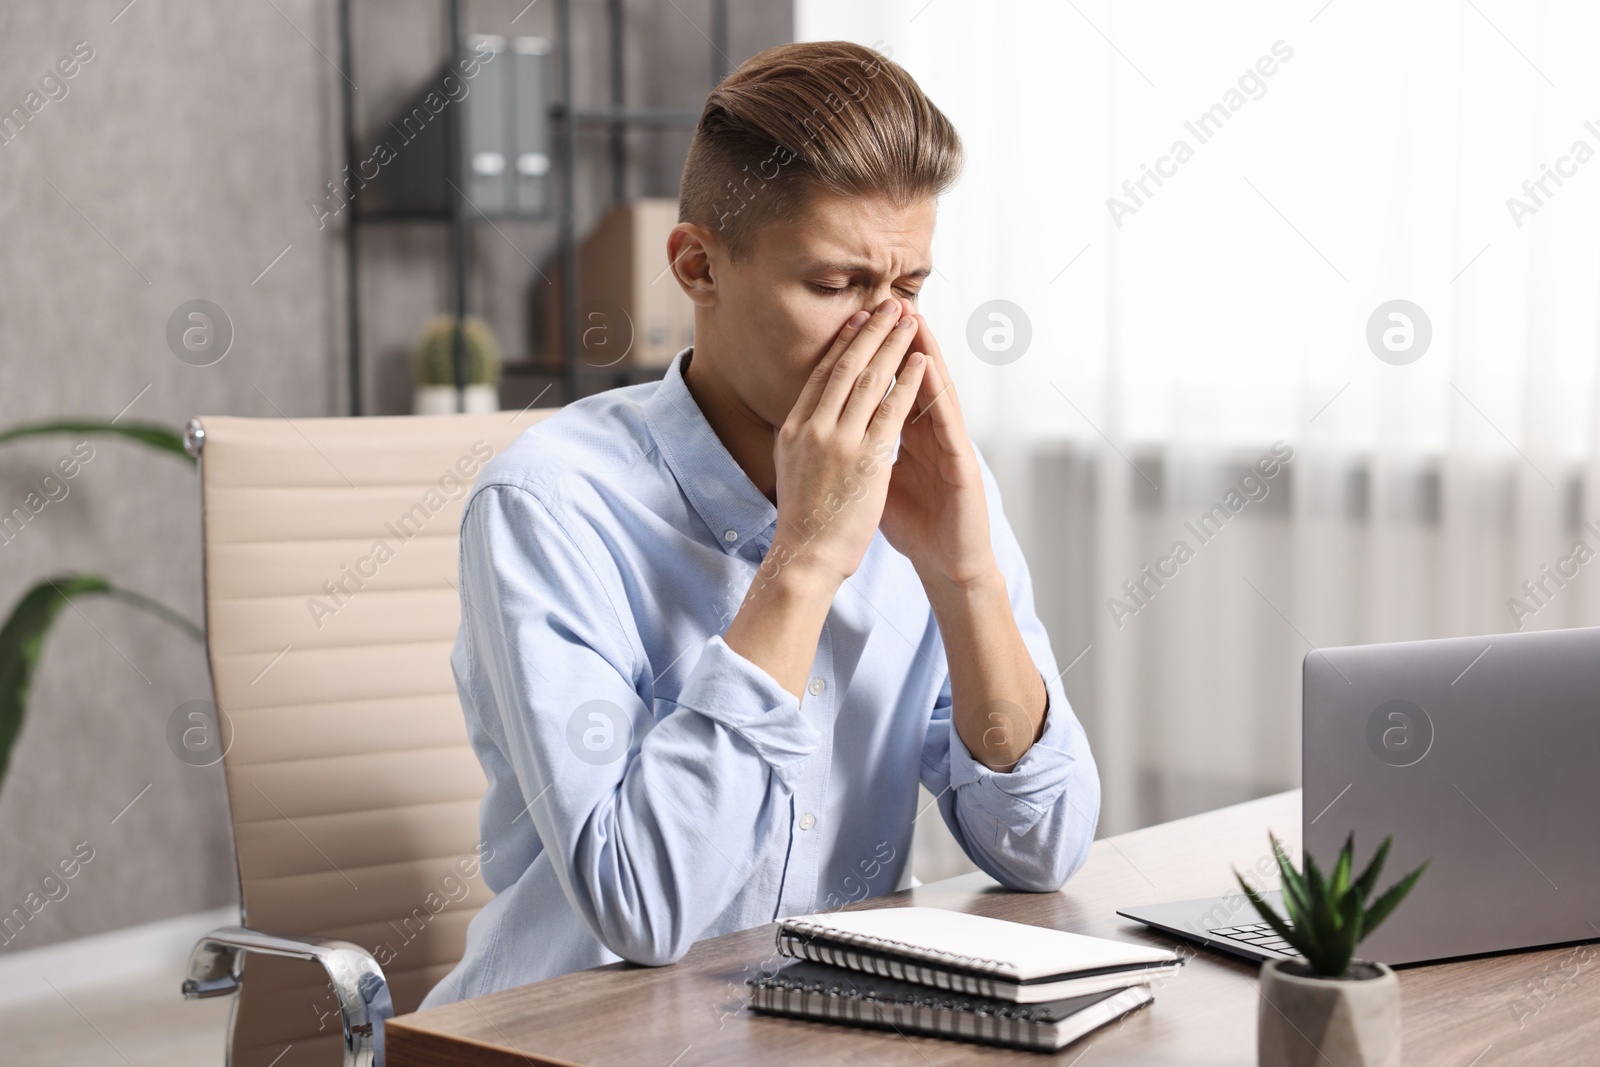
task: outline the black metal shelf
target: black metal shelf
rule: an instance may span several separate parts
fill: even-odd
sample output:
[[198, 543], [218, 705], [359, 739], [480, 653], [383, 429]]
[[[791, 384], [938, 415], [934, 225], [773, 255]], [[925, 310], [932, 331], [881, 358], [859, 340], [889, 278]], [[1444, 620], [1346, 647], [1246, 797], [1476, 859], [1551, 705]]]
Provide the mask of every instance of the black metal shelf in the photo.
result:
[[[480, 223], [557, 223], [561, 272], [571, 283], [562, 286], [560, 342], [561, 366], [540, 368], [507, 361], [505, 375], [560, 377], [565, 380], [566, 403], [579, 398], [582, 383], [603, 377], [623, 382], [659, 378], [667, 368], [630, 365], [599, 367], [586, 364], [571, 343], [579, 334], [580, 295], [576, 221], [577, 139], [580, 127], [598, 126], [609, 132], [613, 202], [623, 202], [626, 192], [626, 131], [631, 128], [693, 129], [699, 118], [697, 110], [626, 106], [623, 60], [623, 0], [607, 0], [611, 103], [604, 107], [576, 107], [573, 103], [572, 0], [555, 0], [556, 38], [554, 48], [559, 74], [558, 98], [550, 108], [560, 180], [558, 204], [552, 216], [485, 216], [472, 209], [453, 182], [448, 211], [392, 210], [359, 212], [353, 205], [345, 230], [348, 367], [351, 415], [361, 415], [361, 325], [359, 279], [359, 232], [365, 225], [445, 224], [449, 227], [455, 333], [453, 347], [458, 412], [464, 406], [465, 348], [463, 320], [468, 311], [468, 264], [471, 233]], [[713, 86], [728, 74], [728, 0], [712, 0], [711, 67]], [[346, 167], [356, 170], [354, 86], [348, 75], [341, 83], [341, 118]], [[351, 0], [338, 0], [338, 21], [341, 64], [345, 72], [353, 72]], [[446, 0], [448, 63], [461, 56], [461, 0]], [[454, 174], [462, 151], [460, 122], [446, 139], [446, 173]]]
[[[572, 112], [570, 118], [577, 124], [599, 124], [603, 125], [620, 124], [638, 127], [695, 128], [700, 116], [698, 112], [674, 109], [646, 108], [624, 108], [580, 109]], [[558, 103], [550, 108], [550, 116], [554, 121], [565, 122], [569, 117], [564, 107]]]

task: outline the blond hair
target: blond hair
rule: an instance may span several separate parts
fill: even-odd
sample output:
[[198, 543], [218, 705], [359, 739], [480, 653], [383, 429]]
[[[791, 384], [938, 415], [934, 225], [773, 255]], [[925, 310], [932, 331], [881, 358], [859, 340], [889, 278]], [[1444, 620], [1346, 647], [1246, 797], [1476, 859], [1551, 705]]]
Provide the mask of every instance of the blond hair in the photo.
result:
[[953, 126], [903, 68], [882, 54], [849, 41], [791, 43], [768, 49], [747, 60], [711, 92], [695, 130], [681, 180], [679, 221], [700, 225], [725, 241], [734, 260], [751, 248], [757, 229], [773, 220], [797, 221], [813, 189], [843, 196], [879, 195], [899, 206], [942, 193], [960, 174], [963, 147]]

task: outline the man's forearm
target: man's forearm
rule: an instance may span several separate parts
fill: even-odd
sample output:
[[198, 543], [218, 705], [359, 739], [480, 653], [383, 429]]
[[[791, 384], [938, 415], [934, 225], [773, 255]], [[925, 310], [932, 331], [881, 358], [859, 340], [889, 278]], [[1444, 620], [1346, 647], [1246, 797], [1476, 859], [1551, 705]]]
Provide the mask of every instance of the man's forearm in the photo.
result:
[[997, 566], [977, 581], [956, 585], [924, 577], [924, 586], [942, 634], [950, 674], [953, 723], [967, 749], [978, 761], [996, 771], [1007, 771], [1023, 756], [1042, 732], [1048, 702], [1044, 682], [1023, 640], [1010, 603], [1004, 575]]
[[786, 690], [803, 702], [806, 684], [821, 633], [837, 589], [832, 583], [801, 565], [777, 566], [777, 560], [784, 558], [781, 544], [775, 544], [748, 590], [739, 611], [722, 636], [731, 649], [765, 671]]

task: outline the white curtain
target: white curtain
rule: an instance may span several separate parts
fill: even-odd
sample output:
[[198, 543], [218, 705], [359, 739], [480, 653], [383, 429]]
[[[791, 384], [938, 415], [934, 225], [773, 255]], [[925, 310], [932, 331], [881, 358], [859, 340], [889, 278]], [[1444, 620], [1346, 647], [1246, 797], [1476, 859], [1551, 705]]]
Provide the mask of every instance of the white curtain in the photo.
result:
[[[1600, 623], [1600, 507], [1595, 456], [1597, 304], [1600, 278], [1600, 71], [1588, 53], [1600, 35], [1600, 9], [1577, 3], [1482, 1], [1129, 4], [1089, 0], [796, 0], [798, 39], [847, 39], [878, 48], [906, 67], [960, 130], [968, 154], [963, 180], [942, 201], [925, 309], [950, 362], [972, 434], [994, 466], [1034, 574], [1035, 592], [1077, 711], [1090, 733], [1104, 782], [1104, 834], [1298, 785], [1300, 661], [1311, 647]], [[1011, 363], [968, 345], [968, 321], [996, 299], [1022, 309], [1032, 341]], [[957, 867], [930, 818], [919, 821], [918, 874], [925, 879]], [[1277, 444], [1293, 455], [1265, 479], [1255, 467]], [[1190, 527], [1217, 504], [1211, 527]]]

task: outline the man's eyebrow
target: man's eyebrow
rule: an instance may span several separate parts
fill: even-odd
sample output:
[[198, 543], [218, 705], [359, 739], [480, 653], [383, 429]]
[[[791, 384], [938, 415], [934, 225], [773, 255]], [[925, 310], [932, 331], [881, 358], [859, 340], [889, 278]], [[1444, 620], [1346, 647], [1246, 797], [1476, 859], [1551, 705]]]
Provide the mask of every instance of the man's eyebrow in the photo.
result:
[[[873, 276], [877, 273], [874, 267], [864, 264], [855, 264], [844, 262], [825, 262], [812, 265], [814, 270], [827, 273], [858, 274]], [[913, 278], [925, 278], [931, 274], [931, 267], [923, 266], [899, 276]]]

